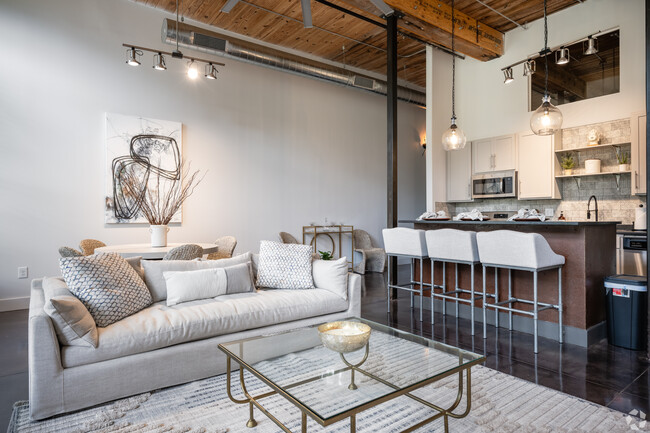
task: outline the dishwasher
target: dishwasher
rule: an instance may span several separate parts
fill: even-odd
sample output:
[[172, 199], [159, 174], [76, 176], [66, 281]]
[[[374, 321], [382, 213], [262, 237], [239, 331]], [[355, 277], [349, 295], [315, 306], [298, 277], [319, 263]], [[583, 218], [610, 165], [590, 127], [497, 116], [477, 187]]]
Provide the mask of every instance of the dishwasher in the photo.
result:
[[620, 263], [620, 270], [617, 270], [618, 273], [629, 275], [636, 275], [647, 276], [647, 234], [627, 234], [622, 236], [621, 254]]

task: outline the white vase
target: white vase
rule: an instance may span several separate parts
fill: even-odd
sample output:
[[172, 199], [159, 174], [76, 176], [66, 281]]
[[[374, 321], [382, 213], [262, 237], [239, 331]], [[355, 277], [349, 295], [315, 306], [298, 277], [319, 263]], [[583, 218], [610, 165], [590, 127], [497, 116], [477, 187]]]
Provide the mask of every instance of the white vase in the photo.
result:
[[166, 225], [151, 225], [149, 230], [151, 234], [151, 247], [167, 247], [167, 234], [170, 228]]
[[630, 165], [628, 164], [619, 164], [619, 171], [621, 172], [625, 172], [630, 170]]

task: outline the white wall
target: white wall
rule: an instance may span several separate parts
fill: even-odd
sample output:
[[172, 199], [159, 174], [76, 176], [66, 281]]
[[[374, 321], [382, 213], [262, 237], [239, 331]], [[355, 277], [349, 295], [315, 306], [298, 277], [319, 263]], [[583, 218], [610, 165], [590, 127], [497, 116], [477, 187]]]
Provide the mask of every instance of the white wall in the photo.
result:
[[[0, 70], [0, 141], [3, 168], [0, 172], [0, 298], [5, 301], [1, 309], [25, 303], [6, 299], [28, 296], [29, 280], [16, 280], [16, 267], [30, 266], [30, 278], [58, 274], [58, 246], [76, 246], [82, 238], [96, 238], [110, 244], [148, 242], [149, 236], [146, 226], [105, 226], [103, 221], [104, 163], [104, 120], [106, 111], [183, 122], [183, 154], [195, 169], [208, 170], [208, 175], [184, 207], [183, 226], [171, 228], [169, 242], [207, 242], [227, 233], [239, 239], [237, 251], [256, 250], [261, 239], [275, 239], [280, 229], [300, 236], [302, 224], [325, 221], [344, 222], [368, 230], [377, 241], [386, 220], [386, 103], [383, 97], [227, 59], [216, 82], [204, 80], [190, 81], [184, 76], [183, 62], [168, 60], [168, 72], [153, 71], [149, 54], [143, 57], [143, 68], [125, 66], [123, 42], [170, 50], [160, 40], [160, 29], [165, 13], [126, 1], [76, 0], [6, 0], [0, 3], [0, 34], [5, 42]], [[425, 163], [418, 145], [424, 132], [425, 112], [416, 106], [399, 103], [399, 218], [412, 218], [425, 207]]]
[[[620, 27], [620, 46], [621, 72], [619, 93], [559, 106], [564, 118], [563, 128], [608, 121], [628, 117], [632, 112], [645, 110], [645, 5], [643, 0], [589, 0], [549, 16], [548, 22], [549, 34], [549, 47], [560, 45], [612, 27]], [[501, 68], [539, 52], [543, 47], [543, 19], [529, 24], [528, 30], [516, 29], [506, 33], [504, 57], [488, 62], [482, 62], [469, 58], [457, 63], [457, 115], [469, 140], [529, 130], [530, 113], [528, 109], [528, 84], [521, 65], [514, 69], [515, 81], [507, 85], [503, 84], [503, 75]], [[543, 73], [543, 64], [538, 63], [537, 73]]]

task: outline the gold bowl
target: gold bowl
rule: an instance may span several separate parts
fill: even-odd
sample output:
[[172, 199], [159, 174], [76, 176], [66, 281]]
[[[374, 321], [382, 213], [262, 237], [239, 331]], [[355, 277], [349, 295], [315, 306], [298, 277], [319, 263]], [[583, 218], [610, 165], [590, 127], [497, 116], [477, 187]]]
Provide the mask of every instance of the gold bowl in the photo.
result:
[[371, 328], [367, 325], [362, 323], [349, 321], [338, 321], [325, 324], [318, 326], [319, 336], [324, 346], [329, 349], [339, 353], [349, 353], [361, 349], [368, 343], [371, 332]]

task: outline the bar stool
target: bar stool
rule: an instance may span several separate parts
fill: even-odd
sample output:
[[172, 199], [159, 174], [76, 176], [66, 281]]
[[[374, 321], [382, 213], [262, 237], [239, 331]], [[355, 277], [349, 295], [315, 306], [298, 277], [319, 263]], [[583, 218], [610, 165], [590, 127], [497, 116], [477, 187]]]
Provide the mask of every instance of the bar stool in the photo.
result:
[[[534, 353], [538, 353], [538, 312], [548, 309], [558, 309], [559, 343], [563, 343], [562, 316], [562, 269], [566, 258], [553, 252], [547, 241], [542, 235], [535, 233], [524, 233], [507, 230], [499, 230], [490, 232], [477, 232], [477, 240], [479, 255], [483, 266], [484, 324], [486, 319], [486, 308], [494, 308], [496, 316], [495, 322], [497, 329], [499, 325], [499, 310], [508, 311], [509, 317], [509, 329], [512, 330], [512, 313], [515, 312], [532, 316], [534, 325]], [[545, 270], [558, 269], [558, 304], [543, 303], [538, 301], [538, 273]], [[533, 301], [512, 297], [512, 269], [533, 272]], [[485, 298], [486, 290], [486, 271], [488, 267], [495, 267], [495, 304], [486, 304]], [[499, 268], [508, 269], [508, 300], [498, 301], [498, 281], [496, 274]], [[513, 303], [533, 304], [533, 311], [512, 308]], [[487, 337], [485, 326], [483, 338]]]
[[[470, 307], [471, 323], [471, 334], [474, 335], [474, 303], [476, 299], [481, 299], [483, 295], [476, 297], [474, 284], [475, 265], [480, 263], [476, 237], [476, 232], [452, 229], [428, 230], [425, 235], [429, 257], [431, 261], [431, 281], [433, 285], [431, 301], [431, 323], [434, 324], [434, 298], [443, 299], [443, 316], [446, 312], [445, 303], [447, 299], [455, 301], [456, 318], [459, 314], [459, 302], [468, 303]], [[458, 264], [470, 265], [471, 271], [471, 279], [470, 290], [458, 288]], [[455, 285], [453, 290], [446, 290], [446, 263], [455, 263]], [[434, 284], [434, 265], [436, 261], [441, 262], [443, 267], [443, 281], [442, 286]], [[463, 293], [470, 294], [469, 300], [458, 296]], [[436, 293], [435, 288], [441, 288], [443, 293]]]
[[[390, 291], [394, 288], [409, 291], [411, 294], [411, 308], [414, 308], [414, 293], [417, 292], [420, 296], [420, 321], [423, 321], [423, 295], [425, 286], [432, 286], [423, 282], [423, 260], [428, 257], [424, 230], [419, 230], [401, 227], [388, 229], [388, 228], [382, 230], [385, 252], [389, 258], [388, 265], [388, 312], [390, 312]], [[410, 259], [410, 282], [406, 284], [391, 284], [391, 272], [397, 272], [391, 269], [390, 257], [404, 257]], [[419, 283], [414, 281], [414, 259], [420, 259], [420, 279]], [[417, 284], [420, 286], [419, 290], [412, 287]]]

